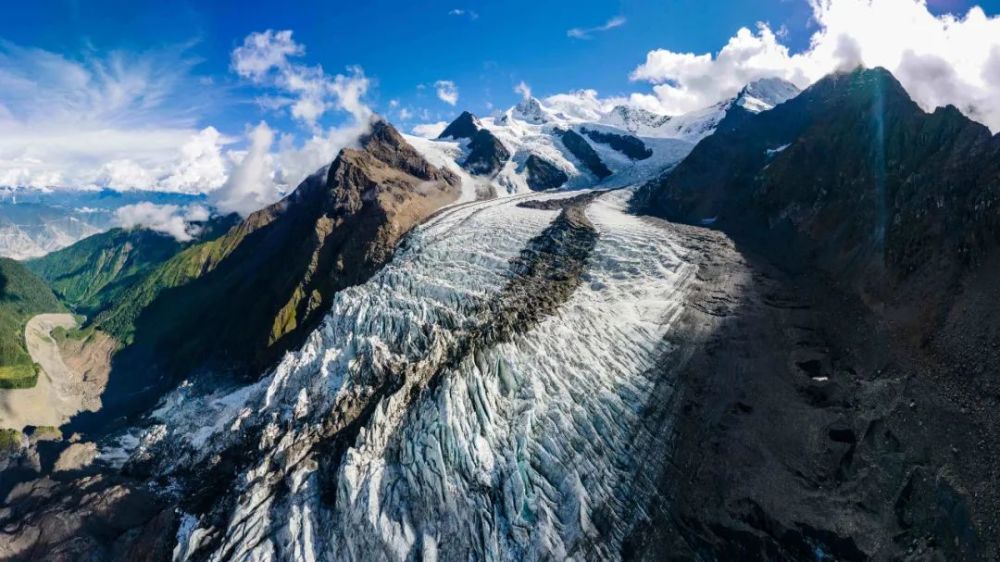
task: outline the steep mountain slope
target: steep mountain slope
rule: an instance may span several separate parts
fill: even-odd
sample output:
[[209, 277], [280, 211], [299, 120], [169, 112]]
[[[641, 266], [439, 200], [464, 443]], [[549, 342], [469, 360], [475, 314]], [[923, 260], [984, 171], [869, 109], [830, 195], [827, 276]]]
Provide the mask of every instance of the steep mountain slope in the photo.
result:
[[705, 140], [681, 165], [660, 182], [651, 182], [635, 198], [638, 209], [670, 219], [691, 222], [713, 220], [730, 227], [764, 227], [772, 231], [790, 229], [799, 248], [817, 253], [816, 258], [833, 273], [861, 276], [881, 269], [898, 278], [928, 264], [952, 266], [973, 261], [996, 242], [1000, 226], [997, 210], [1000, 199], [1000, 140], [950, 106], [926, 115], [886, 70], [876, 69], [831, 75], [796, 98], [775, 109], [746, 120]]
[[458, 198], [462, 188], [456, 175], [428, 164], [391, 126], [379, 120], [361, 141], [361, 149], [344, 149], [330, 166], [314, 174], [282, 201], [256, 212], [221, 237], [186, 248], [121, 293], [116, 305], [99, 313], [90, 324], [127, 345], [116, 357], [105, 407], [137, 407], [136, 393], [155, 397], [177, 377], [199, 367], [214, 367], [220, 371], [254, 374], [298, 343], [317, 325], [337, 291], [365, 280], [390, 258], [398, 239], [432, 212]]
[[127, 229], [116, 228], [84, 239], [66, 248], [26, 262], [27, 267], [46, 280], [63, 302], [86, 316], [91, 316], [119, 303], [123, 294], [146, 277], [157, 267], [184, 249], [194, 244], [213, 240], [224, 234], [240, 220], [236, 214], [214, 218], [197, 225], [198, 237], [194, 242], [182, 243], [170, 236], [143, 228]]
[[1000, 555], [997, 537], [1000, 464], [985, 445], [999, 439], [995, 366], [1000, 359], [1000, 335], [991, 319], [999, 315], [1000, 138], [951, 107], [924, 113], [887, 71], [877, 68], [829, 75], [786, 104], [719, 129], [668, 175], [643, 187], [632, 202], [636, 209], [672, 220], [710, 224], [732, 235], [744, 258], [759, 272], [738, 294], [716, 299], [713, 340], [679, 378], [687, 396], [670, 470], [661, 474], [661, 490], [675, 499], [671, 506], [657, 506], [645, 534], [636, 532], [632, 551], [648, 560], [675, 554], [733, 559], [798, 559], [816, 552], [840, 560], [991, 560]]
[[89, 316], [117, 302], [123, 292], [148, 273], [150, 269], [162, 263], [180, 251], [183, 246], [172, 237], [144, 229], [126, 230], [117, 228], [87, 238], [67, 248], [53, 252], [41, 258], [27, 261], [26, 266], [47, 281], [63, 302]]
[[413, 232], [394, 260], [367, 283], [339, 292], [321, 329], [260, 382], [229, 389], [184, 388], [169, 396], [149, 433], [140, 431], [130, 474], [163, 476], [185, 489], [178, 534], [180, 559], [258, 558], [327, 559], [356, 558], [403, 559], [434, 554], [440, 559], [615, 558], [622, 538], [638, 517], [636, 506], [653, 492], [644, 474], [664, 460], [646, 452], [660, 450], [669, 432], [670, 380], [647, 377], [650, 368], [682, 361], [687, 352], [662, 338], [675, 324], [695, 275], [673, 232], [624, 213], [624, 194], [588, 193], [578, 197], [536, 194], [457, 206], [439, 214]]
[[65, 310], [56, 297], [43, 281], [21, 264], [11, 259], [0, 258], [0, 388], [24, 388], [34, 386], [37, 379], [37, 372], [32, 360], [25, 347], [24, 332], [27, 321], [34, 315], [49, 312], [61, 312]]
[[[286, 202], [251, 217], [220, 239], [187, 249], [155, 271], [183, 282], [160, 290], [134, 323], [135, 342], [155, 341], [157, 323], [184, 328], [160, 339], [171, 352], [215, 334], [213, 343], [257, 345], [272, 334], [281, 304], [290, 300], [321, 316], [275, 367], [247, 380], [202, 375], [169, 391], [146, 418], [100, 440], [100, 455], [88, 473], [18, 486], [0, 517], [0, 557], [90, 556], [103, 559], [202, 560], [779, 560], [992, 560], [998, 557], [1000, 462], [988, 444], [1000, 441], [996, 385], [1000, 259], [986, 241], [951, 259], [952, 232], [936, 232], [927, 254], [944, 260], [915, 272], [868, 249], [897, 227], [925, 242], [927, 225], [956, 220], [981, 240], [976, 205], [944, 222], [899, 208], [882, 238], [866, 210], [894, 172], [906, 171], [890, 202], [952, 186], [957, 202], [991, 193], [993, 162], [965, 160], [967, 154], [987, 156], [994, 140], [966, 122], [944, 128], [892, 90], [894, 81], [879, 70], [829, 77], [793, 101], [763, 113], [730, 111], [674, 172], [640, 190], [632, 204], [655, 214], [716, 225], [726, 231], [628, 214], [633, 189], [535, 193], [478, 200], [485, 178], [461, 170], [462, 141], [414, 140], [413, 148], [385, 125], [300, 187]], [[952, 303], [925, 338], [912, 338], [913, 318], [898, 314], [900, 302], [872, 297], [889, 280], [917, 309]], [[512, 115], [515, 127], [548, 127], [560, 111], [527, 102]], [[894, 134], [924, 162], [962, 163], [949, 174], [923, 170], [908, 151], [889, 148]], [[315, 290], [330, 300], [315, 309], [297, 295]], [[616, 150], [573, 129], [595, 151]], [[949, 278], [961, 283], [961, 292], [933, 285]], [[382, 239], [390, 216], [405, 221]], [[815, 267], [844, 274], [840, 285]], [[638, 157], [635, 142], [614, 140]], [[437, 199], [461, 203], [433, 211]], [[317, 229], [325, 217], [341, 228]]]

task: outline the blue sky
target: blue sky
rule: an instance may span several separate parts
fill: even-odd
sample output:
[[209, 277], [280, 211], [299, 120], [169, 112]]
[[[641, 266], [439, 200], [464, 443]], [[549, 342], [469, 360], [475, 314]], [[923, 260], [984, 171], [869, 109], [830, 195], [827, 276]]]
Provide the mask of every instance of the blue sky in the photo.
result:
[[[193, 71], [211, 77], [219, 84], [237, 87], [241, 81], [229, 71], [231, 51], [250, 33], [270, 29], [291, 29], [297, 42], [306, 46], [305, 62], [322, 65], [328, 72], [337, 72], [349, 65], [360, 65], [376, 82], [371, 98], [378, 108], [395, 99], [416, 111], [428, 109], [435, 118], [454, 114], [456, 109], [436, 99], [432, 92], [417, 87], [448, 79], [458, 84], [461, 107], [485, 113], [487, 101], [501, 107], [517, 102], [513, 86], [523, 79], [542, 95], [580, 88], [595, 88], [604, 95], [634, 90], [627, 76], [649, 50], [660, 47], [697, 52], [716, 50], [738, 28], [761, 20], [790, 29], [789, 39], [804, 44], [810, 11], [805, 1], [715, 2], [705, 0], [604, 2], [536, 1], [480, 2], [397, 2], [381, 0], [361, 2], [317, 2], [281, 3], [253, 1], [183, 2], [133, 2], [111, 1], [18, 3], [7, 7], [0, 25], [0, 37], [14, 43], [78, 57], [91, 50], [139, 52], [190, 43], [187, 54], [202, 61]], [[252, 100], [254, 93], [234, 91], [230, 103], [216, 105], [203, 115], [204, 121], [225, 129], [239, 128], [254, 117], [254, 108], [239, 104], [241, 92]], [[627, 19], [624, 25], [582, 40], [566, 36], [569, 29], [600, 26], [617, 15]]]
[[[322, 65], [328, 72], [337, 72], [349, 65], [360, 65], [375, 82], [371, 97], [375, 106], [384, 110], [389, 100], [395, 99], [416, 111], [428, 109], [434, 118], [446, 118], [457, 110], [435, 98], [432, 90], [418, 90], [418, 86], [451, 79], [460, 89], [459, 107], [485, 113], [488, 102], [501, 107], [517, 102], [513, 86], [523, 79], [539, 94], [551, 94], [581, 88], [594, 88], [604, 95], [623, 93], [637, 89], [627, 76], [650, 49], [661, 48], [698, 53], [716, 51], [738, 28], [762, 21], [788, 32], [784, 43], [795, 50], [804, 48], [812, 31], [811, 12], [806, 0], [713, 0], [551, 1], [457, 2], [453, 0], [424, 2], [378, 0], [361, 2], [264, 2], [260, 1], [162, 2], [106, 1], [77, 2], [19, 2], [5, 7], [0, 36], [7, 41], [77, 57], [91, 50], [101, 52], [116, 50], [139, 52], [186, 44], [188, 56], [202, 61], [193, 71], [236, 89], [224, 104], [211, 105], [200, 118], [224, 130], [239, 130], [245, 122], [268, 116], [250, 103], [254, 93], [239, 91], [240, 80], [229, 71], [231, 52], [248, 33], [270, 29], [291, 29], [295, 40], [306, 47], [305, 63]], [[623, 26], [578, 39], [566, 36], [568, 29], [598, 27], [614, 17], [626, 18]], [[962, 12], [975, 3], [962, 0], [931, 2], [933, 10]], [[977, 2], [991, 13], [997, 13], [1000, 0]]]
[[[819, 32], [858, 34], [858, 63], [896, 65], [906, 87], [926, 106], [952, 102], [992, 125], [990, 61], [984, 53], [978, 67], [965, 69], [964, 52], [946, 52], [951, 36], [943, 19], [900, 27], [895, 19], [923, 13], [964, 15], [977, 4], [988, 19], [1000, 13], [1000, 0], [876, 0], [887, 10], [860, 7], [866, 0], [818, 0], [826, 12], [807, 0], [539, 1], [322, 2], [196, 1], [146, 2], [101, 0], [69, 2], [8, 2], [0, 23], [0, 79], [13, 86], [0, 90], [0, 149], [0, 183], [102, 183], [114, 177], [190, 190], [204, 175], [216, 187], [252, 140], [251, 129], [264, 120], [269, 128], [258, 135], [275, 155], [317, 137], [334, 139], [334, 129], [353, 120], [340, 101], [326, 96], [315, 118], [294, 117], [289, 79], [308, 75], [328, 89], [339, 73], [349, 82], [364, 72], [363, 105], [407, 129], [418, 123], [447, 120], [466, 108], [482, 115], [518, 102], [514, 87], [524, 81], [538, 97], [585, 88], [671, 114], [714, 102], [746, 81], [772, 71], [803, 86], [833, 68], [833, 48], [809, 46]], [[296, 50], [265, 76], [234, 72], [234, 53], [251, 34], [289, 29]], [[215, 160], [176, 172], [176, 153], [196, 133], [212, 126], [187, 152], [209, 151]], [[990, 52], [993, 30], [969, 25], [961, 34], [983, 38], [965, 52]], [[442, 80], [453, 84], [458, 99], [453, 106], [436, 93]], [[899, 61], [904, 48], [915, 48], [935, 60]], [[940, 35], [942, 47], [926, 47], [923, 35]], [[70, 169], [92, 169], [89, 178], [70, 176]], [[719, 53], [735, 41], [730, 62]], [[298, 154], [302, 168], [316, 163]], [[953, 99], [955, 90], [975, 93]], [[644, 63], [641, 80], [631, 79]], [[761, 51], [755, 60], [747, 49]], [[895, 42], [896, 50], [881, 48]]]

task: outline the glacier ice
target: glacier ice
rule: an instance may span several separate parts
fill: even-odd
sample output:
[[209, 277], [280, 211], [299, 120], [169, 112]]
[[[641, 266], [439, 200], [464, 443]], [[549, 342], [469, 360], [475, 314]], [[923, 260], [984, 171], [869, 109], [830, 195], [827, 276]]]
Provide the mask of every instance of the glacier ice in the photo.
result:
[[584, 211], [598, 234], [579, 285], [553, 313], [496, 341], [471, 338], [492, 320], [485, 305], [510, 283], [510, 265], [530, 242], [550, 230], [560, 212], [517, 207], [518, 201], [565, 198], [567, 193], [530, 195], [459, 204], [438, 214], [407, 237], [391, 263], [366, 284], [339, 292], [328, 316], [299, 351], [288, 354], [276, 369], [256, 384], [198, 396], [195, 386], [178, 389], [157, 413], [159, 434], [141, 454], [161, 464], [166, 475], [207, 474], [227, 451], [239, 450], [246, 460], [236, 480], [225, 484], [208, 512], [184, 514], [174, 559], [305, 560], [439, 560], [613, 559], [654, 489], [652, 481], [666, 456], [669, 416], [655, 415], [669, 405], [673, 387], [656, 366], [673, 352], [664, 337], [682, 310], [694, 269], [670, 231], [625, 212], [628, 190], [601, 194]]

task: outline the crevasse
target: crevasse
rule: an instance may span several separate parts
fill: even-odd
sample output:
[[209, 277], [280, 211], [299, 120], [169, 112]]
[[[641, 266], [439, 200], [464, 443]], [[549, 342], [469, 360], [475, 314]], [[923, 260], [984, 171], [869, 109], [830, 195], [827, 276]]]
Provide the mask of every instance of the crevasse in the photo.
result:
[[[322, 326], [263, 381], [221, 396], [175, 396], [158, 414], [166, 429], [149, 448], [166, 465], [209, 466], [220, 451], [237, 447], [247, 452], [246, 471], [221, 491], [212, 512], [185, 516], [174, 558], [261, 560], [504, 560], [617, 558], [621, 542], [655, 490], [651, 480], [666, 457], [669, 417], [660, 415], [669, 404], [673, 388], [658, 367], [673, 351], [663, 338], [683, 308], [694, 269], [669, 231], [624, 212], [627, 191], [602, 194], [585, 210], [598, 235], [579, 286], [552, 314], [502, 340], [471, 345], [469, 339], [490, 316], [483, 313], [485, 303], [508, 284], [510, 261], [551, 224], [559, 212], [517, 208], [520, 197], [465, 204], [442, 212], [409, 235], [391, 263], [370, 282], [340, 293]], [[532, 200], [568, 196], [534, 194]]]

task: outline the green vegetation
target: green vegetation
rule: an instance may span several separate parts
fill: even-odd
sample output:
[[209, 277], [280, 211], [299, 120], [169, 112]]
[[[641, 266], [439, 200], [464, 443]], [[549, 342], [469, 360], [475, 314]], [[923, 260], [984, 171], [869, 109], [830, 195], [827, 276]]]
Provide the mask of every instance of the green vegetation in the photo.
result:
[[184, 246], [172, 237], [144, 229], [125, 230], [118, 228], [89, 237], [71, 246], [26, 263], [29, 268], [48, 282], [54, 291], [67, 305], [89, 316], [106, 309], [153, 269], [181, 251]]
[[36, 442], [43, 441], [57, 441], [62, 439], [62, 433], [60, 429], [54, 426], [37, 426], [29, 435], [32, 441]]
[[45, 283], [22, 264], [10, 259], [0, 258], [0, 388], [30, 388], [37, 382], [37, 369], [27, 351], [24, 338], [25, 325], [30, 318], [41, 313], [63, 312], [65, 309]]
[[[60, 344], [68, 340], [85, 341], [94, 333], [95, 327], [91, 325], [85, 327], [68, 329], [62, 326], [57, 326], [51, 331], [50, 336], [55, 342]], [[81, 325], [84, 321], [83, 317], [77, 316], [77, 323]]]
[[223, 236], [191, 245], [146, 271], [113, 297], [102, 295], [102, 300], [106, 300], [111, 305], [96, 316], [92, 324], [127, 345], [132, 343], [138, 317], [164, 290], [184, 285], [211, 271], [234, 250], [253, 229], [243, 224]]
[[0, 429], [0, 455], [3, 455], [16, 452], [22, 448], [22, 435], [20, 431], [13, 429]]

